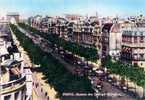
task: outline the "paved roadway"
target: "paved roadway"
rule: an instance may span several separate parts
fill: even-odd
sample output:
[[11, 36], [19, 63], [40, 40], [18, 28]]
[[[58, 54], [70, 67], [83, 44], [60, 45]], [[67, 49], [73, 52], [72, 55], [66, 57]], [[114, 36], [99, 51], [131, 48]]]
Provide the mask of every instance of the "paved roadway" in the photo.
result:
[[[26, 34], [26, 36], [27, 36], [32, 39], [34, 43], [41, 47], [42, 50], [48, 53], [50, 53], [63, 64], [64, 64], [67, 69], [73, 73], [74, 73], [74, 69], [73, 71], [74, 65], [69, 64], [64, 61], [64, 60], [59, 57], [59, 55], [52, 53], [51, 47], [50, 49], [48, 46], [45, 45], [47, 45], [47, 40], [44, 39], [37, 35], [34, 36], [34, 34], [31, 34], [29, 31], [29, 33], [21, 28], [19, 27], [18, 27], [20, 31]], [[115, 95], [113, 96], [110, 96], [102, 100], [136, 100], [136, 99], [131, 97], [123, 92], [121, 90], [114, 87], [112, 85], [107, 82], [103, 81], [103, 93], [108, 93], [108, 95]], [[41, 42], [42, 38], [44, 40], [42, 44]], [[115, 96], [116, 95], [120, 95], [119, 96]], [[45, 40], [46, 42], [44, 42]]]

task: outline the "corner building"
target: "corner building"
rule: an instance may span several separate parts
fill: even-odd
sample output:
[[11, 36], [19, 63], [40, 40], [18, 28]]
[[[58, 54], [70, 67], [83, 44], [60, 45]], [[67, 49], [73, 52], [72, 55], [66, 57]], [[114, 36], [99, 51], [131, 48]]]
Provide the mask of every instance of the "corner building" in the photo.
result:
[[145, 28], [143, 27], [134, 27], [130, 28], [124, 28], [122, 31], [122, 45], [121, 56], [121, 60], [131, 64], [140, 66], [141, 67], [145, 67]]

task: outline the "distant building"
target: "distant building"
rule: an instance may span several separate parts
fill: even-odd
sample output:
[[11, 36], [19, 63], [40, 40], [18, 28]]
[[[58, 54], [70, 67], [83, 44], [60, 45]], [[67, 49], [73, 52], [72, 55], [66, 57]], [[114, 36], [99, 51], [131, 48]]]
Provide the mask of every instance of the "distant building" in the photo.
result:
[[99, 22], [98, 19], [94, 20], [95, 18], [92, 20], [89, 18], [88, 19], [82, 20], [77, 20], [77, 22], [70, 22], [68, 28], [70, 29], [68, 29], [70, 34], [69, 37], [70, 41], [75, 42], [81, 45], [88, 47], [93, 47], [98, 49], [98, 51], [101, 47], [101, 27]]
[[71, 14], [66, 14], [65, 17], [68, 21], [73, 21], [81, 19], [83, 17], [81, 15]]
[[19, 16], [21, 16], [17, 13], [12, 13], [14, 12], [10, 13], [9, 13], [6, 15], [7, 17], [8, 22], [14, 23], [14, 24], [19, 22]]
[[49, 31], [51, 22], [52, 17], [47, 16], [43, 18], [42, 18], [41, 22], [41, 26], [39, 27], [41, 27], [41, 31], [48, 33], [50, 30]]
[[41, 30], [41, 26], [42, 16], [38, 15], [36, 15], [35, 17], [34, 15], [32, 22], [32, 26], [38, 29], [39, 30]]
[[65, 18], [59, 17], [57, 18], [56, 19], [56, 34], [60, 37], [66, 39], [68, 39], [68, 22]]

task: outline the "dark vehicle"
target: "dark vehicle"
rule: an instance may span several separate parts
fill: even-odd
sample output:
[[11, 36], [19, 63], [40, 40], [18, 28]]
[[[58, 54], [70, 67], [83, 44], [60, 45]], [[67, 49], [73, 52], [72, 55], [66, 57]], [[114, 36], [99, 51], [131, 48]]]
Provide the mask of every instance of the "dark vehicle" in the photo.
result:
[[80, 76], [84, 76], [84, 70], [80, 68], [75, 68], [74, 70], [76, 74]]
[[66, 62], [67, 60], [67, 62], [75, 65], [77, 61], [76, 62], [76, 58], [72, 55], [74, 54], [64, 53], [64, 58]]
[[123, 77], [120, 81], [120, 88], [125, 92], [127, 92], [128, 88], [125, 83], [125, 79]]
[[90, 71], [88, 70], [92, 70], [92, 67], [90, 66], [84, 66], [84, 69]]
[[96, 77], [97, 76], [95, 71], [91, 70], [88, 72], [88, 76], [93, 77], [91, 76]]
[[106, 74], [103, 69], [96, 69], [95, 71], [97, 75], [101, 80], [105, 79], [106, 75]]
[[60, 54], [63, 59], [65, 52], [65, 50], [64, 49], [60, 47], [60, 48], [55, 47], [55, 51], [59, 53], [57, 54]]
[[107, 80], [109, 83], [113, 83], [113, 78], [109, 75], [107, 78]]
[[92, 83], [95, 89], [96, 89], [100, 91], [102, 90], [103, 84], [101, 80], [97, 78], [93, 78]]

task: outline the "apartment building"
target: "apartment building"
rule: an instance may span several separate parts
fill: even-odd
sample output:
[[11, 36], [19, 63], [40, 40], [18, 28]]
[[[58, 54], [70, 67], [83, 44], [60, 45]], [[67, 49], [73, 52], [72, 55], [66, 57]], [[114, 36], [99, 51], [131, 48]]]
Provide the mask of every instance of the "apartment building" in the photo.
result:
[[122, 34], [122, 43], [121, 58], [122, 60], [128, 63], [130, 63], [134, 65], [137, 65], [141, 67], [145, 67], [145, 27], [135, 27], [133, 28], [124, 28]]
[[31, 75], [27, 73], [28, 69], [25, 69], [25, 63], [23, 62], [23, 58], [21, 54], [17, 48], [17, 47], [14, 42], [11, 33], [10, 29], [7, 22], [0, 23], [0, 72], [0, 100], [32, 100], [32, 84]]

